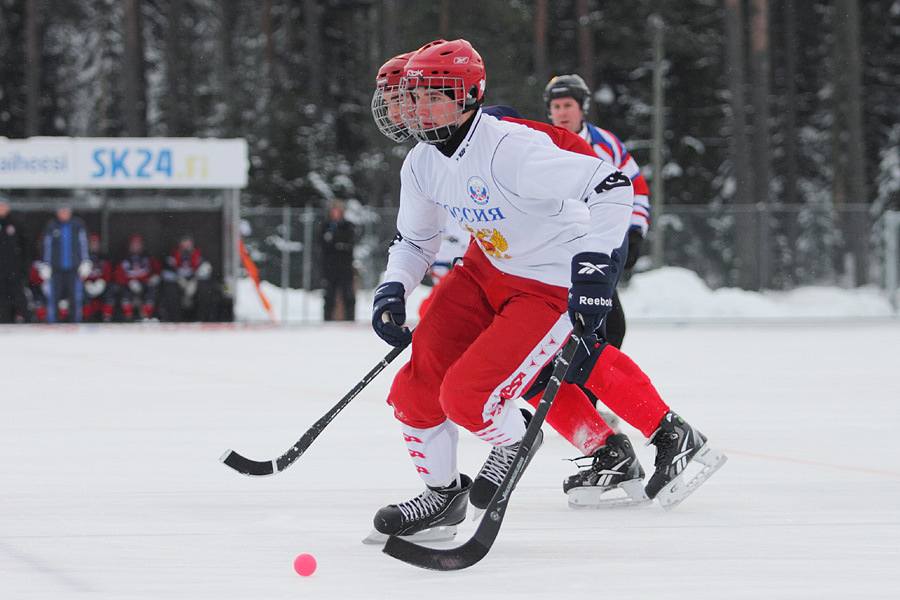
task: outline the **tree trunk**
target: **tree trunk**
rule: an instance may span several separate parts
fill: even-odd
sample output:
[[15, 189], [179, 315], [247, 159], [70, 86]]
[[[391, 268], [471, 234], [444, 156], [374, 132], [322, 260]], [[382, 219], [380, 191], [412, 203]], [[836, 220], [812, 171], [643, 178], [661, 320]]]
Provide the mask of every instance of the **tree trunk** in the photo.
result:
[[449, 0], [441, 0], [440, 4], [439, 21], [439, 38], [447, 38], [450, 28], [450, 12], [451, 8]]
[[25, 76], [26, 94], [25, 135], [29, 137], [41, 134], [41, 122], [40, 97], [41, 89], [40, 82], [42, 69], [41, 58], [42, 35], [40, 19], [40, 0], [27, 0], [26, 7], [26, 17], [25, 30], [26, 55]]
[[[863, 136], [862, 91], [862, 64], [860, 42], [860, 20], [858, 0], [835, 0], [835, 90], [836, 131], [834, 148], [835, 152], [835, 201], [837, 205], [867, 203], [865, 171], [865, 146]], [[845, 226], [847, 282], [852, 285], [857, 285], [867, 279], [868, 264], [866, 239], [869, 234], [865, 211], [845, 212], [843, 219]]]
[[735, 267], [737, 274], [737, 284], [744, 289], [758, 289], [757, 257], [756, 252], [758, 239], [752, 207], [752, 192], [746, 128], [746, 110], [744, 98], [745, 73], [744, 68], [744, 21], [741, 0], [725, 0], [726, 56], [727, 74], [731, 99], [732, 127], [730, 142], [732, 165], [732, 178], [734, 182], [734, 203], [743, 210], [737, 211], [734, 225], [735, 245]]
[[265, 57], [267, 74], [272, 82], [277, 81], [276, 71], [275, 45], [273, 31], [272, 14], [272, 4], [271, 0], [264, 0], [262, 8], [262, 25], [265, 42]]
[[185, 74], [189, 58], [183, 25], [184, 21], [184, 0], [170, 0], [169, 8], [166, 14], [167, 20], [166, 35], [166, 119], [168, 134], [172, 136], [186, 136], [192, 133], [190, 125], [190, 114], [188, 104], [192, 95], [188, 90], [189, 82]]
[[653, 34], [653, 105], [651, 163], [652, 167], [651, 188], [651, 206], [649, 236], [652, 242], [651, 255], [655, 267], [662, 267], [665, 263], [664, 251], [665, 247], [664, 230], [659, 224], [664, 208], [663, 150], [664, 142], [664, 87], [663, 83], [664, 71], [664, 45], [665, 23], [659, 13], [653, 13], [649, 20]]
[[133, 137], [147, 137], [145, 66], [143, 52], [143, 43], [140, 8], [141, 0], [125, 0], [123, 4], [124, 10], [124, 72], [123, 76], [124, 88], [123, 92], [125, 135]]
[[218, 100], [223, 103], [225, 110], [222, 135], [229, 137], [235, 135], [238, 129], [238, 102], [234, 102], [235, 94], [239, 86], [239, 79], [236, 73], [236, 64], [234, 46], [237, 19], [235, 2], [222, 2], [217, 5], [220, 12], [220, 24], [218, 32], [219, 66], [220, 72], [218, 78], [219, 90], [217, 90]]
[[316, 106], [322, 106], [324, 101], [321, 66], [323, 62], [321, 52], [320, 31], [321, 11], [316, 0], [304, 0], [304, 12], [306, 47], [304, 54], [304, 60], [309, 66], [309, 92], [307, 96]]
[[798, 102], [797, 93], [797, 68], [796, 53], [798, 49], [794, 0], [784, 0], [783, 6], [784, 26], [784, 64], [785, 84], [784, 151], [783, 171], [784, 179], [784, 201], [789, 204], [795, 204], [799, 202], [797, 187], [800, 175], [797, 141], [798, 137], [797, 124]]
[[[578, 39], [579, 55], [579, 69], [589, 88], [593, 92], [595, 88], [595, 67], [593, 38], [594, 32], [588, 8], [588, 0], [577, 0]], [[585, 120], [589, 122], [592, 120], [590, 114], [585, 114]], [[590, 107], [593, 111], [593, 102]]]
[[751, 84], [753, 103], [754, 123], [753, 127], [752, 148], [753, 200], [759, 210], [758, 273], [760, 288], [766, 288], [769, 284], [771, 239], [768, 219], [769, 193], [771, 176], [770, 171], [770, 137], [769, 133], [770, 65], [768, 0], [749, 0], [749, 7]]
[[549, 79], [549, 73], [547, 43], [547, 0], [537, 0], [535, 8], [535, 22], [534, 37], [535, 41], [534, 50], [534, 55], [535, 75], [538, 81], [541, 85], [545, 85]]

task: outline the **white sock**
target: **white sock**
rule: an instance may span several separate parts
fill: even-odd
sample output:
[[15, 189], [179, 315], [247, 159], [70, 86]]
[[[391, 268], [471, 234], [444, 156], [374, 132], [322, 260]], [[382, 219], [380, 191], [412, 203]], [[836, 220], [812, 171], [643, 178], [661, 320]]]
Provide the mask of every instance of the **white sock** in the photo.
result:
[[514, 402], [508, 401], [500, 414], [493, 418], [491, 425], [482, 430], [474, 432], [476, 436], [496, 446], [509, 446], [521, 440], [524, 435], [526, 428], [525, 422], [521, 412]]
[[459, 436], [457, 426], [448, 419], [438, 426], [426, 429], [418, 429], [402, 424], [402, 429], [409, 453], [420, 476], [429, 487], [446, 487], [459, 482], [457, 463], [457, 448]]

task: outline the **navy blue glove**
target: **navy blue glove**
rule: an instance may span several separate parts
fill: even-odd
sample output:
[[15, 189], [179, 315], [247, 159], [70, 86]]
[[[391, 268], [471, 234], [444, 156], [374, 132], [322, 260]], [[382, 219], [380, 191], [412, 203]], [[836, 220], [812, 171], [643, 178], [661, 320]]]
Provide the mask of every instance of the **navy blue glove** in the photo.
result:
[[372, 323], [376, 334], [389, 344], [396, 347], [405, 347], [411, 342], [412, 334], [411, 329], [402, 326], [406, 319], [405, 296], [405, 288], [400, 282], [387, 282], [378, 287], [375, 292]]
[[595, 252], [581, 252], [572, 258], [572, 284], [568, 296], [568, 312], [573, 324], [579, 319], [584, 325], [585, 337], [593, 334], [600, 326], [604, 316], [612, 309], [612, 298], [617, 278], [617, 265], [613, 265], [608, 255]]
[[629, 269], [633, 268], [640, 256], [644, 239], [640, 229], [630, 229], [628, 232], [628, 248], [627, 257], [624, 266], [625, 269]]
[[609, 345], [606, 341], [601, 339], [595, 334], [585, 334], [582, 338], [568, 369], [564, 377], [564, 381], [568, 383], [573, 383], [582, 386], [585, 384], [604, 348]]

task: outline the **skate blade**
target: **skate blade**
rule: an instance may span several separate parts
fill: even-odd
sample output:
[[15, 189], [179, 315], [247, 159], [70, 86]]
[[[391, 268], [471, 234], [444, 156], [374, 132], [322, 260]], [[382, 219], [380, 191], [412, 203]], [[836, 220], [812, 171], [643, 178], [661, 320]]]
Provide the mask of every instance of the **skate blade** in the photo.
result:
[[727, 456], [721, 452], [710, 447], [707, 443], [694, 455], [688, 465], [696, 463], [702, 465], [702, 469], [688, 481], [684, 481], [685, 471], [676, 476], [672, 481], [661, 489], [657, 497], [664, 510], [673, 510], [719, 469], [727, 460]]
[[[426, 542], [440, 542], [453, 541], [457, 533], [457, 525], [451, 525], [449, 526], [439, 526], [424, 530], [412, 535], [404, 536], [399, 536], [404, 539], [418, 544]], [[373, 529], [367, 537], [362, 540], [362, 543], [368, 545], [383, 545], [387, 540], [389, 536]]]
[[[569, 507], [575, 509], [596, 509], [627, 508], [647, 505], [653, 502], [646, 494], [641, 480], [636, 479], [622, 483], [616, 487], [611, 488], [594, 486], [574, 488], [567, 493]], [[624, 496], [619, 492], [624, 492]]]
[[484, 513], [486, 509], [482, 508], [472, 507], [473, 512], [471, 520], [472, 521], [474, 522], [480, 520], [481, 517]]

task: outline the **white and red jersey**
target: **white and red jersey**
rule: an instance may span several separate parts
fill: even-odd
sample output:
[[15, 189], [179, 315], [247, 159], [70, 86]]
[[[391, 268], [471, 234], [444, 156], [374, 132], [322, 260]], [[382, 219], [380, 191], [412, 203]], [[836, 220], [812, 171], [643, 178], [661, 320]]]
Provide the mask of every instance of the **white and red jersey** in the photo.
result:
[[87, 277], [83, 281], [88, 282], [102, 280], [108, 283], [113, 279], [113, 265], [108, 259], [97, 254], [90, 254], [89, 259], [91, 262], [91, 270]]
[[634, 189], [634, 204], [630, 227], [632, 229], [640, 229], [642, 236], [646, 236], [649, 225], [650, 206], [649, 201], [649, 188], [643, 175], [637, 163], [617, 136], [607, 130], [585, 123], [579, 135], [588, 142], [599, 157], [615, 166], [631, 179]]
[[161, 265], [158, 259], [145, 254], [131, 254], [121, 261], [116, 267], [115, 278], [117, 284], [122, 285], [127, 285], [131, 280], [136, 280], [142, 283], [146, 283], [155, 276], [159, 276], [161, 272]]
[[624, 242], [632, 212], [633, 196], [631, 180], [609, 163], [594, 157], [561, 150], [546, 134], [522, 125], [487, 117], [479, 109], [464, 140], [449, 158], [435, 147], [421, 142], [408, 153], [401, 170], [401, 193], [397, 227], [402, 239], [391, 247], [385, 280], [402, 282], [408, 294], [418, 284], [439, 249], [447, 213], [457, 221], [464, 235], [472, 235], [486, 256], [499, 271], [557, 286], [570, 287], [570, 261], [577, 252], [592, 251], [610, 254]]

